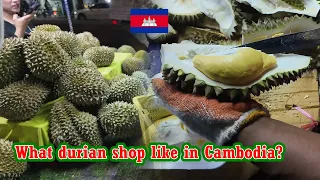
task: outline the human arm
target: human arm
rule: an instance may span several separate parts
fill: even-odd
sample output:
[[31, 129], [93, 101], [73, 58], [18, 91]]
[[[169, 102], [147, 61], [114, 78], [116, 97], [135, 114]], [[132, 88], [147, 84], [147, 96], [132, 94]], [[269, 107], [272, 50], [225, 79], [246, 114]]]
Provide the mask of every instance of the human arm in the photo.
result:
[[282, 180], [283, 178], [294, 179], [320, 179], [320, 143], [316, 142], [320, 138], [319, 134], [304, 130], [277, 120], [272, 119], [267, 117], [263, 117], [241, 130], [236, 138], [236, 141], [241, 142], [245, 146], [252, 146], [256, 142], [265, 142], [271, 145], [281, 141], [285, 145], [286, 151], [284, 155], [284, 162], [266, 163], [253, 163], [258, 167], [267, 174], [271, 175], [280, 176]]
[[13, 17], [13, 22], [15, 26], [16, 30], [15, 32], [15, 36], [22, 38], [25, 36], [26, 29], [30, 21], [31, 21], [35, 14], [35, 12], [32, 12], [34, 13], [21, 17], [19, 17], [16, 13]]

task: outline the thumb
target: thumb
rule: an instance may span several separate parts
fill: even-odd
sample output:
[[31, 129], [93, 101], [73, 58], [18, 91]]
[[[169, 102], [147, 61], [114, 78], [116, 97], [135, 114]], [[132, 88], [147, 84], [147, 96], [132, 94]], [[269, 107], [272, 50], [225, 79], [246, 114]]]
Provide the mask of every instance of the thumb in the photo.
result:
[[13, 16], [13, 20], [15, 20], [19, 18], [18, 14], [14, 14]]

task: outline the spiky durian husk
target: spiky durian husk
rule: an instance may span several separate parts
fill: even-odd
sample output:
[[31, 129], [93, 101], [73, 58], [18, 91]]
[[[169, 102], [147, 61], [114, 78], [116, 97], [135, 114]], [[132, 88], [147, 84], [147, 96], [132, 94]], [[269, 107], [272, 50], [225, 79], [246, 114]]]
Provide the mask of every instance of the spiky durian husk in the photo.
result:
[[142, 59], [145, 63], [145, 69], [149, 69], [151, 61], [151, 60], [150, 56], [148, 52], [144, 50], [140, 50], [136, 52], [134, 56], [135, 58]]
[[187, 27], [186, 27], [184, 32], [180, 35], [179, 40], [179, 42], [186, 40], [193, 41], [194, 43], [201, 44], [210, 44], [217, 43], [221, 41], [225, 41], [228, 40], [226, 36], [218, 31], [217, 30], [200, 28], [189, 26]]
[[27, 68], [23, 54], [23, 39], [19, 38], [6, 38], [3, 43], [3, 47], [0, 50], [0, 88], [2, 88], [7, 85], [13, 82], [17, 81], [22, 80], [24, 76], [27, 72]]
[[71, 69], [67, 71], [60, 79], [62, 93], [63, 93], [67, 100], [71, 102], [76, 105], [83, 106], [92, 106], [99, 105], [103, 102], [106, 101], [109, 95], [109, 86], [107, 82], [103, 77], [99, 71], [86, 68], [74, 68], [76, 69]]
[[45, 33], [37, 32], [39, 33], [32, 34], [26, 42], [24, 46], [24, 52], [26, 60], [26, 63], [33, 75], [40, 79], [47, 81], [53, 81], [60, 77], [69, 66], [71, 61], [70, 57], [58, 43], [50, 37], [48, 37]]
[[54, 38], [59, 45], [67, 52], [72, 59], [82, 55], [81, 45], [79, 40], [74, 33], [65, 31], [56, 31], [58, 32], [54, 32], [52, 38]]
[[93, 62], [89, 60], [85, 60], [82, 56], [78, 56], [80, 57], [75, 58], [72, 63], [74, 68], [87, 68], [91, 69], [96, 70], [98, 69], [97, 65]]
[[281, 0], [283, 1], [297, 9], [304, 10], [305, 9], [304, 0]]
[[275, 74], [269, 77], [265, 80], [263, 80], [249, 88], [239, 89], [223, 89], [217, 86], [211, 86], [206, 84], [205, 81], [201, 81], [197, 80], [193, 74], [187, 74], [182, 71], [184, 70], [175, 70], [172, 68], [165, 65], [163, 69], [163, 76], [166, 81], [171, 84], [176, 86], [180, 90], [187, 93], [192, 93], [206, 96], [208, 98], [217, 98], [222, 100], [233, 101], [244, 100], [250, 97], [250, 93], [258, 97], [262, 91], [263, 92], [268, 91], [274, 87], [285, 84], [289, 84], [291, 81], [295, 81], [299, 77], [307, 70], [305, 68], [294, 71]]
[[132, 76], [133, 77], [134, 77], [140, 80], [144, 85], [145, 89], [147, 89], [150, 83], [150, 80], [147, 74], [143, 72], [139, 71], [137, 71], [133, 73]]
[[132, 46], [126, 45], [122, 45], [122, 46], [118, 48], [117, 52], [124, 53], [131, 53], [133, 56], [136, 52], [136, 51]]
[[115, 55], [115, 51], [112, 49], [105, 46], [101, 46], [99, 47], [92, 47], [86, 50], [83, 55], [83, 58], [86, 60], [94, 62], [98, 67], [105, 67], [110, 66], [114, 59]]
[[122, 69], [123, 73], [127, 74], [128, 75], [132, 75], [133, 72], [138, 71], [144, 70], [146, 65], [144, 60], [133, 57], [131, 58], [129, 58], [124, 61], [122, 65]]
[[48, 88], [43, 85], [36, 82], [26, 81], [27, 80], [22, 80], [13, 83], [0, 90], [0, 116], [7, 118], [10, 121], [23, 121], [28, 120], [36, 115], [36, 114], [40, 108], [44, 103], [50, 92]]
[[146, 93], [146, 91], [144, 87], [142, 82], [138, 79], [133, 77], [126, 77], [128, 78], [124, 78], [119, 81], [112, 84], [110, 90], [110, 95], [108, 101], [109, 102], [122, 101], [130, 103], [132, 103], [132, 99], [137, 96], [145, 95]]
[[137, 134], [137, 132], [140, 128], [139, 123], [139, 117], [138, 112], [134, 105], [130, 103], [119, 101], [117, 101], [110, 104], [105, 105], [99, 110], [98, 117], [99, 120], [102, 128], [105, 133], [113, 138], [120, 139], [124, 139], [129, 138]]
[[[161, 9], [168, 9], [169, 15], [169, 22], [186, 23], [195, 22], [202, 18], [204, 16], [203, 14], [192, 1], [192, 0], [181, 1], [159, 0], [156, 2], [152, 0], [147, 0], [145, 4], [148, 8]], [[169, 3], [166, 6], [158, 4], [158, 2], [164, 3], [166, 1]], [[190, 6], [189, 9], [185, 7]]]
[[27, 170], [27, 163], [25, 162], [17, 162], [15, 159], [15, 155], [13, 149], [13, 142], [8, 140], [2, 139], [0, 139], [0, 160], [1, 158], [0, 165], [0, 179], [4, 180], [15, 179], [19, 179], [22, 174]]
[[160, 43], [165, 42], [170, 39], [176, 36], [177, 35], [177, 31], [169, 24], [168, 25], [168, 33], [147, 33], [146, 36], [148, 41], [151, 42]]
[[33, 27], [33, 31], [41, 31], [54, 32], [59, 31], [61, 30], [59, 26], [50, 24], [42, 24], [44, 25], [39, 25], [34, 28]]
[[112, 79], [110, 82], [110, 84], [112, 84], [119, 81], [124, 78], [129, 77], [128, 75], [122, 73], [118, 75], [113, 78]]
[[77, 34], [76, 35], [76, 36], [80, 42], [81, 45], [80, 50], [82, 54], [89, 48], [93, 47], [97, 47], [100, 46], [100, 42], [98, 38], [94, 37], [90, 32], [86, 32], [85, 30], [85, 32]]

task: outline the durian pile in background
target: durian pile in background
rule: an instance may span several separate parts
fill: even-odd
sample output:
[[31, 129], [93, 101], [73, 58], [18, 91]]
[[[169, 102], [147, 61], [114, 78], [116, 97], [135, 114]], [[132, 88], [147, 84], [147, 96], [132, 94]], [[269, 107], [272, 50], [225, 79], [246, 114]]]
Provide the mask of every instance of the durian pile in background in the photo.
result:
[[[20, 122], [27, 121], [33, 118], [44, 104], [50, 102], [55, 102], [50, 112], [49, 131], [49, 137], [55, 146], [62, 142], [66, 142], [73, 146], [77, 146], [84, 142], [94, 145], [102, 145], [104, 138], [114, 140], [124, 140], [140, 135], [140, 124], [137, 111], [132, 101], [133, 97], [147, 94], [150, 83], [146, 72], [149, 67], [149, 57], [147, 52], [143, 50], [137, 51], [129, 45], [124, 45], [118, 49], [101, 45], [98, 39], [88, 32], [76, 34], [60, 30], [56, 25], [41, 25], [34, 28], [29, 39], [12, 38], [6, 39], [0, 52], [0, 116], [6, 118], [9, 122]], [[26, 170], [25, 163], [18, 163], [14, 161], [11, 146], [12, 142], [5, 140], [0, 140], [0, 179], [16, 177]], [[126, 59], [122, 65], [123, 73], [110, 80], [105, 79], [98, 70], [99, 67], [108, 67], [114, 59], [116, 52], [133, 54], [132, 58]]]

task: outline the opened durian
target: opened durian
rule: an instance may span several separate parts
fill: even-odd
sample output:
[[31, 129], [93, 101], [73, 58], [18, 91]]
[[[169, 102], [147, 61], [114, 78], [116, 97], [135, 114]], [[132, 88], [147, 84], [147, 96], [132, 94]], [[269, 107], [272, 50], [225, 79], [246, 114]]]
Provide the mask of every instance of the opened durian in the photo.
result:
[[247, 28], [243, 30], [242, 35], [242, 43], [245, 44], [262, 40], [271, 38], [288, 34], [293, 33], [301, 32], [315, 29], [320, 28], [320, 24], [319, 24], [311, 18], [307, 18], [309, 17], [294, 15], [296, 16], [287, 17], [279, 19], [274, 19], [268, 18], [263, 20], [259, 20], [256, 24], [254, 21], [251, 25], [247, 25]]
[[33, 27], [33, 31], [41, 31], [54, 32], [59, 31], [61, 30], [59, 26], [50, 24], [41, 24], [43, 25], [39, 25], [34, 28]]
[[219, 44], [220, 41], [224, 41], [228, 40], [226, 36], [217, 30], [210, 29], [200, 28], [189, 26], [188, 27], [187, 26], [182, 34], [180, 34], [179, 41], [180, 42], [184, 40], [188, 40], [198, 44]]
[[6, 38], [3, 43], [3, 47], [0, 50], [0, 88], [2, 88], [7, 85], [13, 82], [17, 81], [22, 80], [24, 76], [27, 71], [27, 68], [23, 54], [23, 39], [19, 38]]
[[102, 128], [107, 135], [117, 139], [124, 139], [132, 137], [136, 135], [140, 127], [139, 121], [139, 117], [138, 112], [136, 108], [133, 104], [125, 102], [119, 101], [117, 101], [112, 103], [103, 105], [98, 114], [98, 118], [100, 122]]
[[188, 57], [184, 61], [180, 60], [177, 54], [173, 52], [166, 52], [163, 61], [164, 61], [163, 72], [164, 79], [171, 84], [175, 85], [179, 89], [184, 92], [193, 93], [204, 95], [209, 98], [221, 97], [222, 99], [235, 100], [248, 98], [250, 94], [257, 95], [264, 91], [269, 90], [273, 87], [294, 81], [303, 73], [308, 66], [311, 58], [306, 56], [291, 54], [284, 54], [268, 55], [256, 50], [249, 48], [235, 48], [214, 53], [215, 46], [211, 46], [211, 52], [201, 53]]
[[55, 40], [50, 37], [48, 37], [46, 33], [38, 32], [39, 33], [32, 34], [26, 42], [24, 48], [24, 52], [26, 60], [26, 63], [32, 74], [38, 78], [47, 81], [53, 81], [60, 77], [64, 72], [69, 67], [71, 60], [70, 56], [66, 52]]
[[124, 61], [122, 65], [122, 69], [123, 73], [127, 74], [128, 75], [132, 75], [132, 73], [136, 71], [140, 71], [145, 69], [146, 65], [145, 61], [143, 59], [139, 59], [134, 57], [130, 58], [129, 58]]
[[105, 67], [110, 66], [114, 59], [115, 55], [115, 51], [112, 49], [108, 47], [104, 46], [99, 46], [101, 47], [92, 47], [86, 50], [83, 55], [83, 58], [86, 60], [94, 62], [98, 67]]
[[147, 33], [146, 35], [148, 39], [148, 41], [156, 42], [160, 43], [166, 41], [172, 37], [175, 37], [173, 36], [177, 35], [177, 31], [169, 24], [168, 25], [168, 33]]
[[34, 117], [46, 100], [50, 92], [48, 88], [41, 84], [37, 82], [22, 80], [13, 83], [0, 90], [0, 116], [8, 119], [8, 121], [25, 121], [30, 119]]
[[8, 140], [2, 139], [0, 139], [0, 160], [1, 158], [0, 165], [0, 179], [4, 180], [15, 179], [19, 179], [23, 173], [27, 170], [27, 162], [18, 162], [15, 158], [15, 153], [13, 149], [13, 142]]
[[195, 2], [192, 1], [194, 0], [173, 0], [175, 1], [167, 0], [148, 0], [147, 5], [148, 7], [153, 8], [164, 9], [168, 9], [170, 21], [172, 21], [182, 23], [186, 22], [195, 21], [199, 19], [203, 16], [203, 14], [197, 6]]
[[151, 60], [150, 56], [148, 52], [144, 50], [140, 50], [136, 52], [134, 56], [136, 58], [144, 60], [145, 64], [145, 69], [149, 69], [151, 61]]
[[74, 68], [76, 69], [71, 69], [67, 71], [60, 79], [61, 87], [60, 87], [62, 92], [68, 101], [69, 101], [76, 105], [81, 106], [92, 106], [99, 105], [105, 101], [106, 101], [109, 95], [109, 85], [107, 81], [106, 81], [98, 70], [94, 70], [87, 68]]
[[132, 99], [137, 96], [145, 95], [146, 94], [146, 90], [144, 87], [143, 82], [140, 82], [142, 81], [138, 79], [133, 77], [126, 77], [117, 82], [113, 83], [110, 88], [110, 95], [108, 101], [109, 102], [122, 101], [130, 103], [132, 103]]
[[52, 38], [54, 38], [59, 45], [67, 52], [72, 59], [82, 55], [81, 45], [79, 40], [74, 33], [65, 31], [58, 31], [53, 33]]
[[122, 46], [118, 48], [117, 52], [122, 53], [131, 53], [133, 56], [136, 52], [136, 51], [132, 46], [126, 45], [122, 45]]

